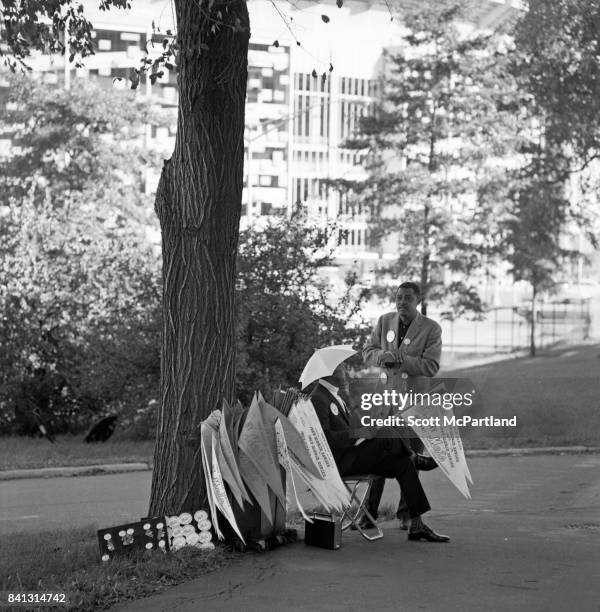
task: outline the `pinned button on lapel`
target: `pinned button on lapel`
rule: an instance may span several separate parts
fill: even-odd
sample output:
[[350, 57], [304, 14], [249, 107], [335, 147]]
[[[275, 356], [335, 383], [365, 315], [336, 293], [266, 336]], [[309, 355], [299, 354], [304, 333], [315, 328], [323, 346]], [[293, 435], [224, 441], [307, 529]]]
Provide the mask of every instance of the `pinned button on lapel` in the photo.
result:
[[336, 404], [332, 402], [330, 405], [330, 409], [333, 415], [338, 416], [339, 414], [339, 410]]
[[392, 342], [395, 340], [396, 336], [395, 332], [393, 330], [389, 330], [386, 335], [386, 338], [387, 342], [391, 343]]

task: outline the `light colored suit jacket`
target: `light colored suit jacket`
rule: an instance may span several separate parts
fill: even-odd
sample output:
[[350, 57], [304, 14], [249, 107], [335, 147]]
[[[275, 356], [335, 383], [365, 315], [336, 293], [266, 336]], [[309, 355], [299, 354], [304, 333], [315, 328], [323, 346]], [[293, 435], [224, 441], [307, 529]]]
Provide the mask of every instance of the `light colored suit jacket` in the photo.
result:
[[391, 351], [397, 354], [402, 360], [401, 365], [384, 369], [388, 375], [388, 383], [400, 388], [404, 391], [419, 388], [418, 381], [420, 377], [432, 377], [438, 372], [440, 363], [442, 342], [441, 337], [441, 328], [438, 323], [420, 313], [415, 316], [408, 329], [403, 342], [399, 345], [398, 340], [399, 314], [395, 312], [389, 312], [380, 317], [370, 337], [366, 343], [362, 353], [364, 361], [369, 365], [379, 365], [378, 359], [380, 355], [387, 351]]

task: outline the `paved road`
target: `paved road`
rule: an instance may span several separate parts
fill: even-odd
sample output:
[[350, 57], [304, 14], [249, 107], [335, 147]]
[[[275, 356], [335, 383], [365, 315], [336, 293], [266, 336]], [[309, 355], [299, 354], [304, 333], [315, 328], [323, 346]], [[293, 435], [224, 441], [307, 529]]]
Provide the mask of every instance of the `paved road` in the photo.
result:
[[151, 477], [151, 471], [121, 474], [99, 475], [83, 477], [48, 478], [5, 481], [0, 482], [0, 534], [18, 531], [37, 531], [55, 528], [95, 525], [99, 528], [139, 519], [147, 514]]
[[[452, 517], [459, 515], [481, 517], [487, 514], [536, 515], [556, 510], [572, 510], [574, 514], [572, 523], [577, 523], [576, 514], [596, 511], [597, 515], [595, 522], [600, 524], [600, 455], [550, 455], [527, 457], [473, 457], [468, 460], [475, 482], [471, 500], [465, 500], [439, 471], [424, 473], [422, 479], [433, 508], [431, 522], [435, 527], [438, 516], [447, 519], [449, 530], [452, 531]], [[37, 531], [50, 528], [88, 525], [107, 526], [145, 515], [148, 503], [151, 475], [150, 471], [129, 473], [80, 477], [17, 480], [0, 482], [0, 534], [22, 530]], [[395, 482], [388, 481], [382, 504], [395, 504], [398, 489]], [[600, 536], [600, 525], [595, 532]]]
[[[394, 522], [384, 523], [385, 539], [369, 544], [356, 533], [345, 532], [341, 550], [330, 551], [307, 547], [300, 543], [261, 555], [247, 555], [231, 567], [149, 598], [113, 608], [121, 612], [167, 611], [171, 612], [257, 610], [262, 612], [398, 610], [455, 611], [466, 612], [526, 610], [530, 612], [574, 610], [596, 612], [600, 611], [600, 455], [476, 458], [469, 461], [475, 483], [472, 501], [463, 500], [441, 474], [433, 472], [422, 475], [435, 510], [426, 520], [438, 530], [453, 537], [449, 544], [408, 543], [405, 533], [398, 531]], [[386, 488], [386, 500], [390, 502], [396, 493], [395, 486]]]
[[[520, 457], [472, 458], [468, 461], [475, 481], [472, 501], [464, 500], [438, 470], [422, 475], [434, 509], [426, 519], [431, 526], [453, 538], [451, 543], [440, 545], [407, 542], [405, 534], [396, 529], [395, 522], [384, 523], [385, 539], [367, 544], [357, 533], [345, 532], [342, 550], [332, 552], [296, 544], [262, 555], [245, 555], [234, 565], [219, 572], [173, 588], [153, 598], [119, 606], [115, 610], [134, 612], [158, 611], [181, 612], [202, 610], [321, 611], [403, 610], [462, 611], [498, 610], [559, 611], [570, 609], [599, 612], [600, 584], [597, 578], [600, 565], [600, 454]], [[1, 482], [0, 530], [4, 533], [18, 529], [36, 530], [59, 526], [96, 524], [104, 527], [145, 514], [150, 483], [150, 472], [125, 474], [87, 477], [25, 480]], [[392, 481], [385, 491], [384, 503], [395, 503], [398, 488]]]

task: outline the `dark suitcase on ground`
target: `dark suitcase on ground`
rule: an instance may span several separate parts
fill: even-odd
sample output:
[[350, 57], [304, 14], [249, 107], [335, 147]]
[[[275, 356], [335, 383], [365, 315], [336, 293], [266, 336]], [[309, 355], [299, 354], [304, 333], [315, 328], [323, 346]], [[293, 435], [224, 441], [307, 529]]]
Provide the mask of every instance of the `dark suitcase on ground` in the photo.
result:
[[331, 515], [316, 513], [311, 516], [313, 523], [305, 521], [305, 544], [332, 550], [341, 548], [341, 520], [334, 519]]

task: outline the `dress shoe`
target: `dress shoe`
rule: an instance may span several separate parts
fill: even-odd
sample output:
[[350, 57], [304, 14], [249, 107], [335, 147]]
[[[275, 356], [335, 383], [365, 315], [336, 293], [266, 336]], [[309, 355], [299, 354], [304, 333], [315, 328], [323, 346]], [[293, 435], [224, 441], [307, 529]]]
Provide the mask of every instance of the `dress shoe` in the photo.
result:
[[447, 542], [451, 539], [448, 536], [435, 533], [433, 530], [424, 524], [420, 528], [415, 530], [409, 530], [408, 535], [408, 540], [417, 541], [423, 540], [431, 542]]
[[417, 470], [424, 471], [430, 471], [438, 467], [438, 466], [434, 459], [420, 454], [415, 454], [413, 457], [413, 462]]

